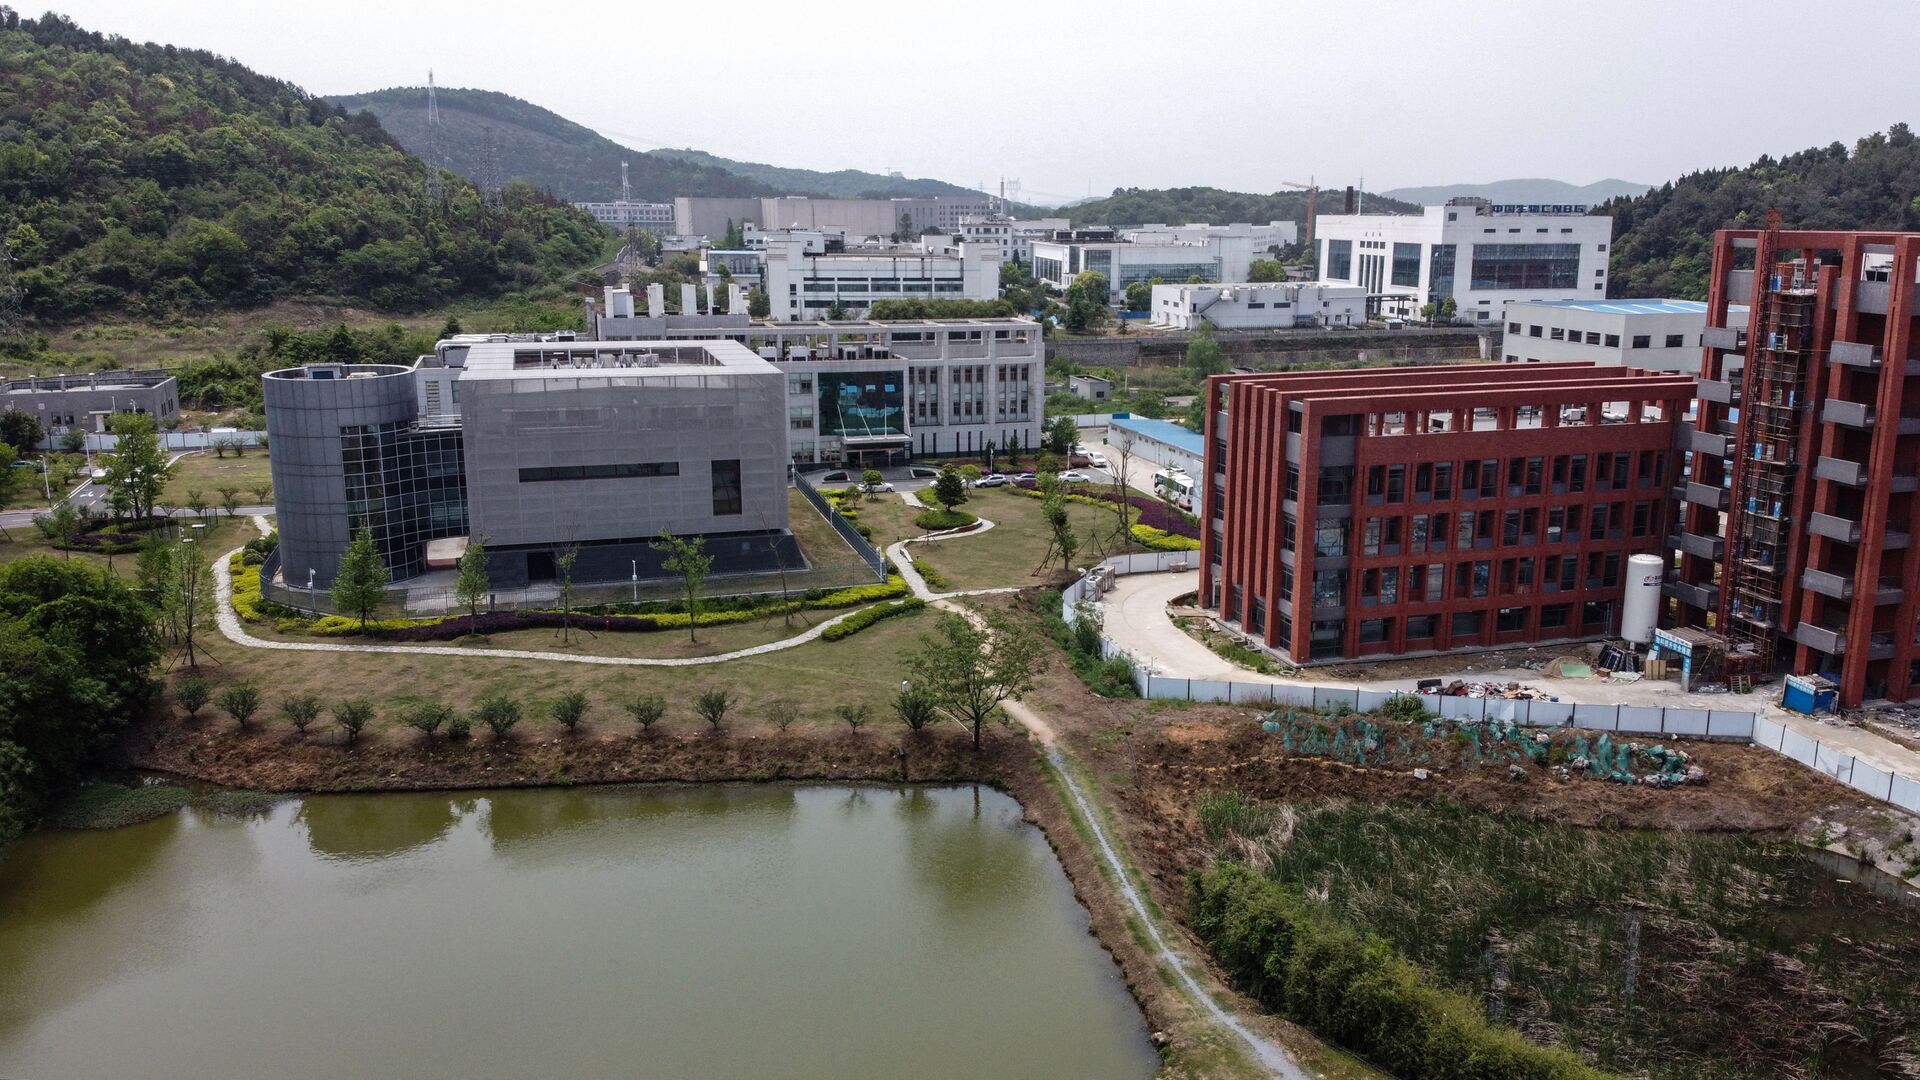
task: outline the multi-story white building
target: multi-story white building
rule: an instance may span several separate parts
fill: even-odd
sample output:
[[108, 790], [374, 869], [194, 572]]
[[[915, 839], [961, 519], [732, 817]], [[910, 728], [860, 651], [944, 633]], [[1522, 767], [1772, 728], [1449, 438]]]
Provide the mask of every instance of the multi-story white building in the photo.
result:
[[672, 231], [675, 225], [675, 209], [673, 204], [615, 200], [610, 202], [578, 202], [574, 206], [589, 213], [600, 222], [618, 229], [638, 228], [657, 233]]
[[962, 243], [955, 254], [930, 254], [918, 249], [859, 251], [855, 252], [811, 251], [805, 238], [766, 233], [762, 281], [771, 305], [771, 318], [788, 323], [823, 318], [837, 306], [850, 317], [863, 314], [877, 299], [948, 299], [993, 300], [999, 295], [999, 249]]
[[[1667, 299], [1633, 300], [1591, 300], [1509, 301], [1504, 308], [1505, 332], [1501, 353], [1508, 363], [1574, 360], [1694, 375], [1699, 373], [1708, 306], [1705, 302]], [[1729, 306], [1727, 329], [1745, 329], [1748, 313], [1744, 305]]]
[[1586, 214], [1586, 207], [1575, 205], [1493, 204], [1481, 199], [1465, 198], [1426, 208], [1422, 215], [1321, 215], [1315, 228], [1320, 282], [1358, 284], [1370, 294], [1387, 298], [1385, 306], [1410, 315], [1422, 305], [1454, 299], [1460, 321], [1496, 322], [1509, 301], [1604, 298], [1612, 218]]
[[1082, 272], [1095, 271], [1107, 276], [1113, 303], [1122, 300], [1127, 286], [1135, 282], [1187, 282], [1197, 277], [1202, 282], [1245, 281], [1253, 256], [1249, 234], [1215, 234], [1198, 241], [1161, 240], [1138, 242], [1123, 239], [1112, 229], [1065, 230], [1033, 243], [1032, 262], [1036, 279], [1063, 290]]
[[1171, 242], [1198, 243], [1215, 236], [1248, 236], [1253, 253], [1265, 255], [1290, 246], [1298, 242], [1299, 228], [1297, 223], [1289, 221], [1273, 221], [1263, 224], [1238, 224], [1218, 225], [1199, 223], [1172, 226], [1154, 223], [1119, 230], [1121, 238], [1138, 243]]
[[1150, 314], [1152, 324], [1190, 331], [1204, 324], [1221, 329], [1275, 329], [1322, 326], [1354, 326], [1366, 323], [1366, 292], [1358, 286], [1309, 283], [1264, 282], [1204, 285], [1162, 285], [1153, 287]]
[[[979, 454], [990, 447], [1038, 446], [1043, 424], [1044, 348], [1039, 324], [1025, 318], [886, 321], [754, 322], [743, 316], [723, 315], [634, 323], [631, 332], [673, 340], [729, 339], [743, 344], [788, 375], [788, 437], [794, 462], [887, 463], [913, 455]], [[625, 333], [618, 319], [600, 322], [602, 337]]]

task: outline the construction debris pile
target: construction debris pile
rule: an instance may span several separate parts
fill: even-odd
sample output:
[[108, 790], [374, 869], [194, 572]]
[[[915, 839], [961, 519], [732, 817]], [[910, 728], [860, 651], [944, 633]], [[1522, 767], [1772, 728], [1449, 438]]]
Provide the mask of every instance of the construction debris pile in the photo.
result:
[[1470, 682], [1457, 679], [1443, 685], [1441, 679], [1422, 680], [1418, 685], [1418, 692], [1423, 695], [1480, 698], [1496, 698], [1514, 700], [1534, 700], [1559, 701], [1558, 697], [1532, 687], [1525, 686], [1517, 682]]
[[1462, 769], [1499, 768], [1516, 780], [1527, 780], [1542, 772], [1562, 782], [1581, 778], [1665, 788], [1705, 782], [1706, 774], [1684, 750], [1662, 744], [1617, 740], [1612, 735], [1559, 728], [1548, 730], [1528, 728], [1507, 720], [1468, 721], [1429, 717], [1410, 724], [1357, 713], [1334, 716], [1303, 710], [1277, 709], [1259, 715], [1262, 731], [1279, 739], [1289, 753], [1343, 762], [1361, 768], [1411, 769], [1421, 780], [1450, 767]]

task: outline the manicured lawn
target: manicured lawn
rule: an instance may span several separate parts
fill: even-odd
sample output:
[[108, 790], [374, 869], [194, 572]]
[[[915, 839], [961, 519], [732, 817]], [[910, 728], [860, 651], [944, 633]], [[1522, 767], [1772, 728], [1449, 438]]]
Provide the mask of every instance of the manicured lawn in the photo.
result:
[[[519, 731], [523, 737], [556, 733], [543, 712], [546, 701], [573, 689], [590, 696], [589, 727], [605, 731], [633, 729], [619, 703], [644, 694], [663, 694], [669, 705], [662, 729], [686, 732], [706, 727], [691, 709], [696, 695], [708, 689], [728, 689], [739, 697], [727, 726], [737, 735], [767, 732], [766, 703], [783, 697], [801, 704], [803, 725], [837, 725], [832, 706], [845, 702], [866, 702], [876, 730], [892, 724], [891, 705], [908, 670], [907, 657], [933, 625], [930, 615], [924, 613], [888, 619], [840, 642], [814, 641], [785, 650], [719, 664], [684, 667], [618, 667], [551, 661], [512, 660], [485, 656], [290, 652], [243, 648], [216, 635], [207, 639], [215, 662], [202, 664], [202, 672], [217, 685], [242, 679], [253, 679], [265, 692], [264, 716], [272, 729], [291, 731], [277, 713], [280, 702], [290, 695], [312, 693], [329, 703], [353, 695], [374, 701], [379, 715], [370, 732], [398, 729], [397, 712], [406, 701], [428, 696], [465, 709], [489, 691], [499, 689], [518, 697], [528, 709]], [[555, 649], [557, 630], [496, 635], [476, 644]], [[655, 634], [602, 635], [601, 639], [647, 639], [663, 650], [685, 642], [685, 635]], [[702, 641], [722, 639], [716, 629], [702, 631]], [[415, 737], [410, 731], [397, 730], [398, 737]]]
[[[58, 550], [45, 541], [33, 526], [7, 527], [5, 537], [0, 537], [0, 563], [34, 555], [45, 555], [58, 558], [90, 561], [115, 573], [121, 577], [131, 579], [137, 554], [106, 556]], [[201, 543], [216, 553], [225, 553], [259, 535], [248, 519], [210, 518]], [[180, 527], [185, 528], [188, 524], [183, 521]]]
[[208, 506], [219, 507], [221, 499], [219, 488], [229, 486], [237, 488], [241, 505], [254, 505], [260, 502], [253, 490], [256, 486], [271, 485], [270, 466], [267, 454], [257, 450], [248, 450], [244, 456], [216, 458], [211, 451], [185, 456], [174, 465], [174, 472], [160, 500], [165, 507], [186, 507], [189, 490], [198, 490]]
[[[934, 566], [954, 590], [1034, 585], [1053, 581], [1062, 575], [1057, 555], [1039, 574], [1035, 573], [1050, 544], [1040, 499], [991, 488], [971, 491], [971, 499], [959, 508], [995, 522], [995, 528], [981, 534], [912, 545], [913, 556]], [[1118, 514], [1084, 504], [1068, 503], [1068, 514], [1081, 545], [1073, 563], [1080, 566], [1117, 551], [1114, 535], [1118, 525]]]

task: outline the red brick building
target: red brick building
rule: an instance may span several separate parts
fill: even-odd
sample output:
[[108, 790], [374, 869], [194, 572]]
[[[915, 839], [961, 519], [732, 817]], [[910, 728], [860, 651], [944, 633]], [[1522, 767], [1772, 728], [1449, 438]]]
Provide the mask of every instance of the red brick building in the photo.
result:
[[[1913, 555], [1912, 537], [1920, 525], [1920, 246], [1920, 233], [1748, 230], [1716, 233], [1697, 417], [1685, 511], [1675, 537], [1681, 571], [1669, 587], [1675, 620], [1684, 626], [1713, 626], [1749, 654], [1759, 672], [1825, 673], [1838, 683], [1841, 704], [1852, 707], [1869, 698], [1911, 699], [1920, 693], [1920, 558]], [[1748, 304], [1748, 330], [1728, 329], [1729, 304]]]
[[1684, 414], [1696, 384], [1687, 376], [1570, 362], [1510, 366], [1478, 364], [1224, 376], [1209, 380], [1200, 600], [1230, 623], [1296, 662], [1433, 652], [1616, 633], [1629, 555], [1642, 552], [1665, 555]]

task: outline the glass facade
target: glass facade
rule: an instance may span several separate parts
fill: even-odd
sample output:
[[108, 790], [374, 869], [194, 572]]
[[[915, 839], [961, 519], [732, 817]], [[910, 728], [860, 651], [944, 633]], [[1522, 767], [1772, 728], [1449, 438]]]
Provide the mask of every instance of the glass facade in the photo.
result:
[[1059, 282], [1064, 280], [1064, 269], [1060, 260], [1037, 255], [1033, 257], [1034, 273], [1037, 279]]
[[1330, 239], [1326, 242], [1325, 269], [1324, 279], [1348, 281], [1352, 281], [1352, 241]]
[[342, 427], [340, 436], [350, 535], [369, 528], [391, 577], [399, 578], [423, 570], [426, 541], [467, 533], [466, 498], [461, 449], [461, 432], [457, 429], [414, 429], [409, 423], [394, 423]]
[[1576, 244], [1477, 244], [1472, 247], [1471, 288], [1476, 289], [1524, 290], [1575, 288], [1579, 283], [1580, 246]]
[[816, 380], [819, 388], [818, 432], [825, 436], [906, 434], [905, 371], [886, 370], [877, 372], [820, 373]]
[[1194, 263], [1144, 264], [1127, 265], [1122, 268], [1117, 284], [1122, 288], [1135, 282], [1150, 282], [1155, 279], [1167, 284], [1178, 284], [1187, 283], [1197, 278], [1204, 283], [1218, 282], [1221, 277], [1217, 261]]
[[1453, 288], [1456, 269], [1456, 244], [1437, 244], [1432, 246], [1429, 257], [1429, 282], [1428, 295], [1429, 301], [1438, 304], [1444, 300], [1453, 297]]
[[738, 515], [743, 512], [741, 460], [737, 459], [719, 459], [711, 462], [712, 513], [716, 516]]
[[1392, 251], [1391, 285], [1399, 287], [1418, 287], [1420, 275], [1421, 246], [1417, 243], [1394, 242]]

